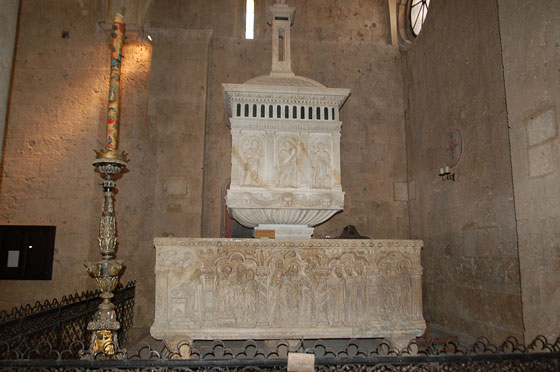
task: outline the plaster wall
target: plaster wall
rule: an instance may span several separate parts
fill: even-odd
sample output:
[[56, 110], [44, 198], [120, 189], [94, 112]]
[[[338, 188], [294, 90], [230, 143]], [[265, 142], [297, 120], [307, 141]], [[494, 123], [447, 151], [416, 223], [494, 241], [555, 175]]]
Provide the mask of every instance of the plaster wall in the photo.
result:
[[[406, 52], [403, 65], [405, 86], [410, 225], [411, 238], [424, 239], [425, 245], [422, 256], [424, 271], [424, 312], [426, 319], [458, 333], [476, 337], [486, 335], [501, 343], [507, 335], [523, 336], [523, 327], [519, 267], [508, 132], [508, 120], [501, 55], [497, 2], [479, 0], [466, 2], [458, 1], [432, 2], [422, 32]], [[463, 153], [458, 165], [450, 170], [456, 174], [456, 182], [444, 181], [438, 176], [440, 168], [446, 165], [445, 151], [448, 132], [456, 128], [462, 133]]]
[[559, 138], [560, 108], [560, 48], [558, 42], [560, 34], [560, 4], [556, 1], [503, 1], [499, 0], [500, 29], [507, 100], [509, 133], [511, 144], [511, 153], [521, 274], [521, 286], [526, 340], [530, 340], [540, 333], [550, 338], [560, 334], [560, 229], [560, 146]]

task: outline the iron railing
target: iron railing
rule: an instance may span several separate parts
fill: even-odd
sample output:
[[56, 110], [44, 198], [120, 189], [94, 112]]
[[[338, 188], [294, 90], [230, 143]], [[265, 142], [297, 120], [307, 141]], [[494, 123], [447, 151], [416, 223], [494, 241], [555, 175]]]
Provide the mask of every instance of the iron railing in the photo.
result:
[[[88, 338], [87, 323], [91, 321], [101, 301], [99, 297], [100, 291], [96, 290], [65, 296], [61, 300], [55, 299], [51, 301], [37, 302], [33, 305], [27, 305], [13, 308], [10, 312], [0, 311], [0, 340], [13, 349], [18, 349], [23, 345], [30, 350], [47, 343], [57, 350], [65, 350], [70, 348], [73, 343], [77, 341], [87, 344]], [[133, 312], [135, 293], [135, 282], [131, 281], [125, 287], [120, 283], [115, 291], [113, 301], [118, 319], [122, 325], [118, 335], [120, 342], [124, 343], [127, 339], [127, 334], [133, 323]]]
[[[32, 349], [23, 344], [14, 349], [0, 342], [0, 369], [9, 371], [32, 370], [74, 371], [78, 370], [99, 371], [125, 370], [136, 371], [223, 371], [227, 372], [248, 371], [285, 371], [287, 366], [287, 357], [289, 352], [311, 353], [315, 355], [315, 371], [355, 371], [359, 372], [380, 371], [543, 371], [560, 372], [560, 338], [551, 344], [544, 336], [540, 336], [527, 346], [520, 343], [512, 336], [499, 346], [493, 345], [485, 338], [478, 339], [473, 345], [462, 347], [454, 342], [439, 344], [410, 343], [406, 349], [400, 352], [392, 348], [387, 341], [379, 340], [347, 340], [343, 345], [333, 346], [332, 342], [321, 340], [302, 340], [296, 344], [286, 341], [277, 341], [274, 345], [252, 340], [234, 343], [216, 340], [212, 342], [178, 343], [173, 351], [164, 342], [155, 348], [144, 342], [130, 352], [121, 349], [110, 359], [103, 358], [102, 354], [94, 356], [80, 343], [76, 343], [68, 350], [60, 352], [52, 349], [48, 343], [43, 343]], [[73, 358], [77, 351], [82, 359]]]

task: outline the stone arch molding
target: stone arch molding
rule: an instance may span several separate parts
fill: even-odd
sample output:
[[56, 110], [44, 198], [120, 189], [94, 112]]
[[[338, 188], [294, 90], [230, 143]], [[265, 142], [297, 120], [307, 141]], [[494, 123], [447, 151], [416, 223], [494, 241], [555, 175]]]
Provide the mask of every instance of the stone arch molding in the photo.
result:
[[408, 15], [408, 4], [413, 0], [387, 0], [390, 23], [390, 43], [393, 45], [397, 45], [403, 47], [409, 46], [416, 38], [416, 36], [412, 32]]

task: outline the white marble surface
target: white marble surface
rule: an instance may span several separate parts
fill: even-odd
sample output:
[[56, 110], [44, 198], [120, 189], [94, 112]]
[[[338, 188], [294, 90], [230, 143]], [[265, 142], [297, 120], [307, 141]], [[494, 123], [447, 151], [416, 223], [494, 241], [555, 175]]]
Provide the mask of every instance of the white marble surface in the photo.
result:
[[[329, 88], [311, 79], [295, 75], [291, 70], [290, 39], [290, 27], [294, 19], [295, 9], [284, 3], [275, 3], [269, 10], [269, 21], [272, 26], [272, 65], [270, 74], [251, 79], [243, 84], [222, 84], [226, 111], [232, 135], [231, 174], [231, 184], [226, 197], [226, 203], [230, 216], [246, 227], [272, 227], [280, 238], [303, 238], [304, 232], [325, 221], [343, 209], [344, 197], [341, 184], [340, 161], [340, 140], [342, 123], [339, 119], [339, 110], [351, 91], [347, 89]], [[295, 228], [287, 229], [281, 225], [300, 225], [299, 229]], [[306, 233], [308, 239], [312, 235]]]
[[156, 316], [150, 332], [154, 338], [227, 339], [367, 338], [387, 337], [399, 346], [424, 333], [425, 324], [422, 314], [422, 296], [420, 256], [422, 241], [412, 240], [348, 240], [320, 239], [300, 240], [236, 239], [156, 238]]

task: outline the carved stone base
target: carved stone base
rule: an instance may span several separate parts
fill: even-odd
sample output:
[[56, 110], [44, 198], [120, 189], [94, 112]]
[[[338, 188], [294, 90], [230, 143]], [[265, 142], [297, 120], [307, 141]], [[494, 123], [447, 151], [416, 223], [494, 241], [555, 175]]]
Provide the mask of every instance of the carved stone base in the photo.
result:
[[275, 230], [275, 239], [310, 239], [313, 233], [314, 229], [305, 225], [285, 225], [263, 224], [259, 224], [254, 230]]
[[400, 348], [413, 337], [421, 335], [425, 328], [422, 310], [420, 251], [423, 242], [410, 240], [319, 240], [219, 239], [156, 238], [156, 312], [150, 335], [157, 339], [170, 339], [177, 336], [193, 339], [290, 339], [313, 338], [364, 338], [387, 337]]

